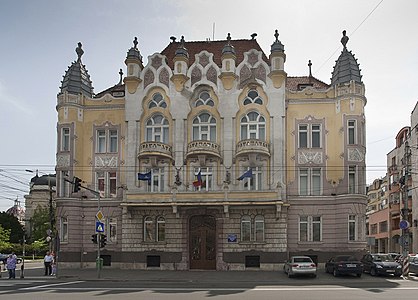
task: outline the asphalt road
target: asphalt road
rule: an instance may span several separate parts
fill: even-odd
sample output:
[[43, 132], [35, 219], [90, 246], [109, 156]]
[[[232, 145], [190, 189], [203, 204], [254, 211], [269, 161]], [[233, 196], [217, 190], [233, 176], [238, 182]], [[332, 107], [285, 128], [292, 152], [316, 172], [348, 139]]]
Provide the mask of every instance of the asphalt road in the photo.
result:
[[[317, 278], [287, 278], [283, 273], [271, 272], [233, 273], [223, 272], [171, 272], [173, 273], [147, 271], [138, 273], [140, 277], [134, 278], [127, 272], [123, 278], [88, 279], [84, 280], [71, 276], [66, 276], [62, 278], [48, 277], [43, 276], [42, 264], [26, 264], [26, 272], [27, 276], [23, 279], [8, 280], [5, 272], [0, 282], [0, 299], [95, 299], [99, 298], [120, 300], [127, 299], [170, 299], [174, 300], [199, 299], [238, 299], [242, 300], [253, 299], [261, 300], [266, 299], [287, 299], [338, 300], [377, 299], [381, 300], [392, 299], [409, 300], [418, 299], [418, 277], [413, 277], [409, 280], [391, 277], [375, 277], [365, 274], [360, 278], [347, 276], [343, 277], [335, 277], [320, 270]], [[268, 275], [272, 280], [266, 279]]]

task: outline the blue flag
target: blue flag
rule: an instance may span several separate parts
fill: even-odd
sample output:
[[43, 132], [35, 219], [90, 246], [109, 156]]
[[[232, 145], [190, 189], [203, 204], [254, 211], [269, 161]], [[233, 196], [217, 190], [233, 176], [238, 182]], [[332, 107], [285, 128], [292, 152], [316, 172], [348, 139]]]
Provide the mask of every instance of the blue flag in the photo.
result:
[[150, 171], [146, 173], [138, 173], [138, 180], [147, 181], [149, 181], [150, 183], [151, 179], [151, 171]]
[[252, 170], [251, 168], [245, 172], [238, 178], [236, 179], [239, 180], [243, 180], [245, 178], [252, 178], [253, 174], [252, 175]]

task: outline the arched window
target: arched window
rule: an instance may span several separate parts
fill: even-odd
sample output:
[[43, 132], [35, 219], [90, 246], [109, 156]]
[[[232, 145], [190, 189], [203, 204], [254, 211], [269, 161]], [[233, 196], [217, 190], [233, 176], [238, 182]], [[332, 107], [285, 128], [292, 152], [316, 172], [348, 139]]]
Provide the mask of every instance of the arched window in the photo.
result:
[[146, 141], [162, 142], [166, 144], [168, 144], [169, 136], [169, 125], [168, 121], [164, 116], [160, 114], [156, 114], [149, 119], [146, 125]]
[[214, 102], [207, 91], [204, 91], [199, 94], [199, 98], [197, 99], [195, 103], [195, 107], [197, 107], [203, 105], [214, 106]]
[[155, 240], [154, 238], [155, 236], [155, 228], [154, 223], [152, 217], [148, 216], [144, 218], [144, 241], [147, 242], [151, 242]]
[[251, 241], [251, 220], [250, 216], [246, 215], [241, 217], [241, 241]]
[[157, 241], [165, 241], [165, 218], [161, 216], [157, 218]]
[[216, 142], [216, 119], [207, 113], [202, 113], [196, 117], [193, 121], [193, 139], [194, 141], [199, 140], [205, 140], [209, 141]]
[[263, 100], [262, 99], [259, 95], [257, 91], [258, 90], [251, 89], [248, 93], [245, 99], [244, 100], [243, 104], [246, 105], [254, 103], [261, 105], [263, 104]]
[[149, 107], [150, 109], [156, 107], [166, 108], [167, 106], [166, 102], [163, 97], [160, 93], [155, 93], [152, 98], [152, 99], [149, 104]]
[[241, 140], [250, 139], [266, 140], [265, 139], [265, 119], [263, 116], [256, 112], [251, 112], [241, 118]]
[[255, 241], [258, 242], [264, 241], [264, 217], [261, 215], [257, 215], [255, 218], [254, 222], [255, 234]]

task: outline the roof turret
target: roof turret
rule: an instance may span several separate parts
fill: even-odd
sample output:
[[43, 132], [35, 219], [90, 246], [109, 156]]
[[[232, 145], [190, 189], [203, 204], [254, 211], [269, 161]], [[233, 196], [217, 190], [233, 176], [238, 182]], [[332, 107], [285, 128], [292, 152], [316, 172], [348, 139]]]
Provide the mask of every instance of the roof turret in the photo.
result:
[[185, 43], [184, 36], [182, 36], [180, 42], [179, 46], [178, 47], [175, 52], [175, 56], [182, 56], [188, 58], [189, 56], [189, 54], [187, 48], [185, 48]]
[[78, 57], [77, 61], [73, 62], [66, 72], [61, 83], [61, 88], [60, 86], [61, 93], [65, 92], [65, 91], [71, 94], [83, 94], [89, 97], [92, 97], [94, 93], [93, 92], [92, 82], [89, 75], [87, 70], [82, 63], [81, 58], [84, 53], [81, 42], [79, 42], [76, 51]]
[[226, 43], [222, 50], [222, 54], [226, 54], [228, 53], [236, 55], [235, 54], [235, 50], [234, 46], [231, 45], [231, 37], [230, 33], [228, 33], [227, 38], [227, 45]]
[[275, 35], [275, 40], [273, 44], [271, 46], [271, 52], [284, 52], [284, 46], [278, 38], [279, 34], [278, 35], [278, 31], [276, 28], [275, 32], [274, 37]]
[[138, 44], [138, 42], [137, 37], [134, 37], [134, 41], [133, 42], [134, 46], [129, 49], [127, 53], [127, 59], [137, 59], [141, 61], [142, 64], [142, 55], [141, 55], [139, 50], [137, 46]]
[[346, 46], [349, 39], [346, 35], [346, 31], [344, 29], [343, 33], [343, 37], [341, 38], [341, 42], [343, 46], [343, 50], [340, 55], [335, 65], [332, 73], [331, 84], [332, 85], [349, 82], [353, 80], [359, 83], [362, 83], [362, 77], [360, 73], [360, 69], [357, 60], [354, 56], [351, 51], [348, 51]]

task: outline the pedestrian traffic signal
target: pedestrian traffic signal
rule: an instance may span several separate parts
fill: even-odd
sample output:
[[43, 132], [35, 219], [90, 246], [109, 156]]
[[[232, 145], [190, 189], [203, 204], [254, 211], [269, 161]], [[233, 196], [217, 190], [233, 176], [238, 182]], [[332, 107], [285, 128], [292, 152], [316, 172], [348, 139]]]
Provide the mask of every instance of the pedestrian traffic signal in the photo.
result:
[[91, 239], [94, 244], [97, 244], [97, 234], [92, 234], [92, 239]]
[[80, 178], [76, 177], [74, 177], [73, 182], [74, 186], [73, 187], [73, 192], [76, 193], [79, 191], [80, 191], [81, 187], [81, 184], [82, 180]]
[[103, 234], [104, 235], [100, 235], [100, 247], [103, 248], [106, 246], [107, 238], [107, 236]]

